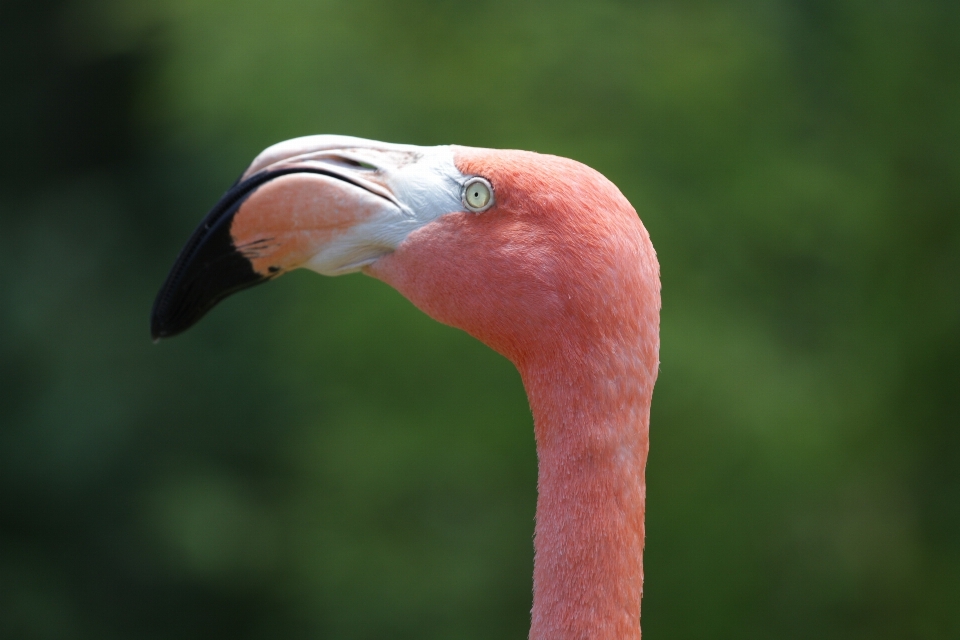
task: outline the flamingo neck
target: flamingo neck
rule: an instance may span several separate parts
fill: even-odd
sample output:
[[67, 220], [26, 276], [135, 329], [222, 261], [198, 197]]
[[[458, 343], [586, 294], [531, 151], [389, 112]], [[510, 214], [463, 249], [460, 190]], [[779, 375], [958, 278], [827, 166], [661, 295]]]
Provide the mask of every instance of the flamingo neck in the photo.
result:
[[560, 350], [538, 362], [523, 365], [521, 371], [534, 416], [539, 468], [535, 539], [534, 594], [530, 640], [595, 639], [639, 640], [643, 569], [645, 481], [650, 403], [653, 385], [646, 361], [629, 350], [612, 349], [607, 353], [593, 349], [592, 357], [572, 356]]
[[535, 540], [534, 595], [531, 640], [639, 640], [646, 467], [650, 402], [658, 368], [660, 288], [657, 259], [648, 234], [630, 204], [613, 184], [596, 172], [571, 160], [519, 151], [456, 150], [456, 165], [464, 175], [482, 175], [495, 186], [497, 204], [481, 215], [463, 212], [447, 214], [411, 233], [396, 250], [366, 268], [366, 272], [391, 284], [431, 317], [464, 330], [510, 359], [521, 373], [534, 416], [539, 463], [539, 491]]

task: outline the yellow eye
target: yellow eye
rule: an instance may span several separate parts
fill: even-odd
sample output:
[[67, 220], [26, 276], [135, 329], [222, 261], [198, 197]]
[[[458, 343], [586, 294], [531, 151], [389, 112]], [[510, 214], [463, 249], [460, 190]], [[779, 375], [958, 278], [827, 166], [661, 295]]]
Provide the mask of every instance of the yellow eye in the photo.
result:
[[474, 177], [467, 181], [463, 187], [462, 202], [467, 209], [474, 212], [481, 212], [489, 208], [494, 203], [492, 187], [488, 181], [479, 177]]

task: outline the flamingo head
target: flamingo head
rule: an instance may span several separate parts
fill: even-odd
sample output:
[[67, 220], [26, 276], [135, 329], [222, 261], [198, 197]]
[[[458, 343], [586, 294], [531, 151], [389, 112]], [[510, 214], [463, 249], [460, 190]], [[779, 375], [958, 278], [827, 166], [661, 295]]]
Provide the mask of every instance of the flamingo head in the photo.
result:
[[612, 183], [593, 170], [572, 160], [534, 153], [448, 146], [430, 147], [390, 144], [349, 137], [323, 135], [294, 139], [274, 145], [261, 153], [197, 228], [181, 252], [155, 302], [150, 329], [155, 339], [182, 333], [226, 296], [300, 267], [330, 276], [360, 271], [387, 282], [435, 319], [467, 331], [516, 362], [530, 354], [531, 344], [549, 350], [570, 339], [565, 330], [572, 318], [579, 320], [582, 330], [607, 331], [610, 310], [620, 298], [635, 299], [638, 287], [655, 297], [656, 261], [648, 237], [631, 206]]

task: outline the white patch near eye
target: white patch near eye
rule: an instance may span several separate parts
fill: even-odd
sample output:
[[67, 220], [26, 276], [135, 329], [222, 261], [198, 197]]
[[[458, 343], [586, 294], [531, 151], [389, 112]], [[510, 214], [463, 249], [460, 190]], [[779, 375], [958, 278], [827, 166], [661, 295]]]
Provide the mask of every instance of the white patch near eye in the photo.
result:
[[464, 185], [462, 193], [462, 202], [465, 207], [471, 211], [478, 213], [486, 210], [494, 204], [493, 189], [491, 185], [486, 179], [479, 177], [475, 177], [468, 180]]

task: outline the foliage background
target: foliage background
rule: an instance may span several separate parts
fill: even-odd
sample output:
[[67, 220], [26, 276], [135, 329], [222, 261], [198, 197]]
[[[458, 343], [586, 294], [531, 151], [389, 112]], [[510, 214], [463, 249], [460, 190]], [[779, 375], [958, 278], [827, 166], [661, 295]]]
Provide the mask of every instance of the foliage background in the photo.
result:
[[638, 209], [659, 250], [664, 288], [662, 367], [653, 409], [643, 624], [646, 638], [960, 638], [960, 4], [952, 0], [507, 1], [253, 0], [1, 0], [0, 16], [0, 638], [523, 638], [528, 624], [536, 464], [531, 421], [519, 379], [509, 363], [458, 331], [433, 323], [390, 289], [361, 275], [329, 280], [302, 272], [230, 299], [185, 336], [153, 346], [146, 331], [152, 298], [193, 226], [260, 149], [286, 137], [330, 131], [399, 142], [525, 148], [577, 158], [613, 178]]

